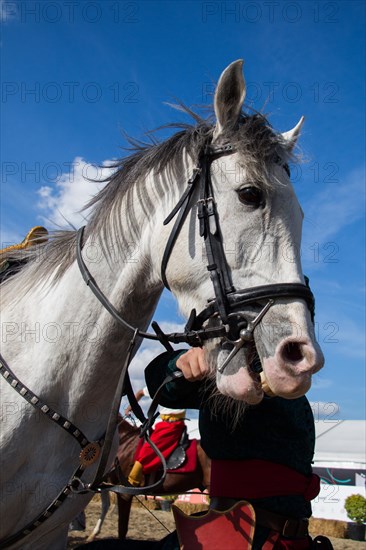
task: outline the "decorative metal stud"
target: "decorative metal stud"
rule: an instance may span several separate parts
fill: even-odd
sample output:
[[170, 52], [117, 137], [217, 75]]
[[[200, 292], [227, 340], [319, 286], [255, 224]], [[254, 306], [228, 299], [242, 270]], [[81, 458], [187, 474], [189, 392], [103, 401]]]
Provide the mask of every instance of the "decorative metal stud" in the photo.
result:
[[33, 404], [37, 404], [39, 400], [35, 395], [31, 400], [32, 405]]
[[46, 405], [45, 405], [41, 407], [42, 412], [47, 413], [49, 411], [49, 407]]
[[95, 463], [95, 462], [98, 458], [100, 453], [100, 446], [98, 442], [92, 442], [90, 443], [84, 447], [79, 456], [81, 466], [85, 467], [85, 468]]

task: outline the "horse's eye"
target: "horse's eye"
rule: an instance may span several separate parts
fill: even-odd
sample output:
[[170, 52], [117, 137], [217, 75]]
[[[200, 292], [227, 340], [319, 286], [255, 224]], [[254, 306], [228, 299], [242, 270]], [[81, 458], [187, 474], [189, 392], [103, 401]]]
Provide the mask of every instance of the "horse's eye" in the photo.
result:
[[237, 191], [240, 202], [246, 205], [251, 206], [256, 208], [260, 206], [263, 202], [263, 194], [261, 190], [255, 186], [247, 186], [242, 188]]

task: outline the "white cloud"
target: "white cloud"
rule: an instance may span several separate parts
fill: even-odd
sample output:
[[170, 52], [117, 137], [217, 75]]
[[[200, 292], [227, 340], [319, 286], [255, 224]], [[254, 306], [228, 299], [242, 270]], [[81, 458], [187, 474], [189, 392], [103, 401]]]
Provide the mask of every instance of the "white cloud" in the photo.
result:
[[[145, 339], [131, 363], [129, 368], [129, 372], [133, 388], [135, 392], [139, 389], [143, 388], [146, 384], [144, 376], [144, 370], [153, 359], [164, 352], [165, 348], [157, 341]], [[183, 324], [179, 324], [167, 322], [161, 322], [159, 324], [164, 333], [181, 332], [185, 329]], [[140, 403], [145, 414], [151, 402], [150, 400], [144, 400]], [[128, 404], [127, 398], [124, 398], [122, 402], [121, 411], [125, 409]], [[185, 345], [178, 345], [180, 346], [173, 345], [174, 348], [182, 349], [186, 347]]]
[[105, 184], [99, 181], [94, 181], [105, 179], [114, 171], [108, 167], [112, 161], [107, 160], [102, 163], [103, 168], [89, 163], [80, 157], [76, 157], [72, 164], [71, 170], [61, 176], [53, 187], [49, 186], [42, 186], [37, 192], [40, 198], [39, 207], [44, 213], [42, 217], [49, 226], [49, 222], [58, 227], [65, 228], [69, 228], [69, 224], [79, 227], [85, 223], [85, 219], [88, 215], [88, 211], [80, 212], [84, 206]]

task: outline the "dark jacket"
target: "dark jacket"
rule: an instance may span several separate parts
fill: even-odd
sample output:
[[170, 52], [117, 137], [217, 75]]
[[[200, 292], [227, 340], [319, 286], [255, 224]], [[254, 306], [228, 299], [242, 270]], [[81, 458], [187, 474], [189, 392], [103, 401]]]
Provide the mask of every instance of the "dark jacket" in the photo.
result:
[[[315, 440], [315, 429], [312, 411], [306, 396], [291, 401], [279, 397], [269, 398], [265, 397], [258, 405], [248, 406], [235, 425], [233, 421], [233, 413], [213, 406], [212, 390], [206, 382], [190, 382], [181, 378], [166, 385], [159, 401], [161, 405], [173, 408], [199, 409], [199, 424], [202, 448], [211, 459], [237, 460], [262, 459], [285, 465], [308, 477], [312, 471], [311, 464], [313, 459]], [[309, 517], [311, 513], [311, 504], [301, 496], [289, 496], [258, 500], [256, 504], [293, 517]], [[145, 375], [150, 394], [153, 395], [168, 373], [176, 370], [176, 360], [183, 351], [170, 353], [166, 352], [153, 360], [145, 371]]]

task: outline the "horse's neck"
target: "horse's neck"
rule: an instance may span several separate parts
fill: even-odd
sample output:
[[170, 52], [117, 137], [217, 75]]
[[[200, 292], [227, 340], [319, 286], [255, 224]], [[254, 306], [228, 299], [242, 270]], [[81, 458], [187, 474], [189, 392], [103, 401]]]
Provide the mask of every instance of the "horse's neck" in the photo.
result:
[[[84, 282], [75, 261], [54, 286], [33, 289], [9, 314], [9, 319], [22, 327], [23, 334], [7, 342], [3, 349], [4, 356], [21, 380], [47, 403], [74, 422], [91, 437], [96, 437], [104, 431], [110, 406], [129, 343], [134, 332], [122, 328], [101, 305]], [[102, 253], [98, 262], [87, 261], [87, 242], [82, 250], [93, 277], [123, 318], [138, 328], [145, 329], [153, 313], [162, 288], [151, 283], [150, 274], [142, 257], [136, 262], [128, 262], [124, 265], [110, 265]]]
[[[133, 332], [121, 328], [94, 296], [85, 283], [75, 261], [55, 285], [47, 284], [28, 293], [20, 305], [8, 310], [8, 320], [25, 326], [40, 334], [11, 338], [5, 345], [4, 353], [22, 381], [32, 389], [39, 390], [43, 398], [54, 405], [59, 412], [79, 423], [81, 429], [100, 431], [104, 426], [123, 361]], [[175, 174], [168, 168], [157, 176], [149, 173], [142, 187], [134, 186], [119, 212], [114, 212], [116, 223], [107, 227], [105, 233], [97, 231], [86, 239], [82, 253], [85, 261], [94, 279], [119, 312], [131, 325], [143, 329], [147, 327], [157, 304], [162, 288], [159, 278], [159, 263], [161, 240], [162, 220], [175, 204], [185, 185], [186, 175], [190, 170], [191, 161], [186, 159], [182, 163], [180, 181], [174, 182]], [[95, 422], [87, 412], [91, 407], [94, 411]], [[126, 256], [126, 244], [131, 246]]]
[[[160, 278], [160, 260], [161, 252], [156, 245], [163, 229], [163, 220], [166, 214], [175, 204], [181, 194], [192, 164], [191, 159], [184, 154], [181, 166], [182, 170], [178, 182], [173, 170], [169, 167], [157, 175], [153, 172], [147, 175], [145, 181], [135, 185], [131, 190], [131, 195], [126, 198], [119, 213], [118, 223], [112, 223], [104, 236], [90, 237], [85, 244], [85, 254], [92, 242], [98, 261], [92, 260], [87, 261], [88, 268], [103, 291], [119, 312], [130, 324], [141, 329], [146, 329], [154, 311], [162, 289]], [[70, 275], [70, 282], [68, 286], [73, 297], [74, 283], [79, 288], [80, 299], [74, 305], [74, 318], [79, 318], [82, 310], [82, 321], [87, 326], [94, 327], [90, 342], [78, 342], [78, 355], [83, 357], [84, 367], [78, 369], [70, 394], [80, 397], [80, 386], [97, 402], [109, 403], [126, 351], [132, 336], [132, 331], [122, 329], [104, 308], [96, 300], [88, 288], [84, 284], [78, 269], [74, 265], [74, 273]]]
[[[127, 353], [127, 349], [133, 336], [133, 332], [120, 326], [98, 302], [88, 288], [82, 290], [82, 294], [88, 302], [88, 306], [83, 308], [84, 314], [84, 322], [93, 329], [84, 351], [85, 343], [80, 342], [80, 356], [84, 356], [84, 368], [80, 369], [73, 384], [72, 393], [80, 396], [80, 385], [92, 401], [100, 404], [103, 408], [108, 410]], [[98, 269], [94, 269], [95, 276], [110, 301], [114, 304], [122, 318], [126, 319], [131, 325], [140, 329], [146, 329], [154, 311], [161, 292], [160, 288], [150, 284], [149, 274], [144, 270], [143, 261], [141, 257], [139, 262], [128, 264], [122, 268], [118, 274], [108, 269], [106, 265]], [[110, 276], [105, 276], [107, 270]]]

